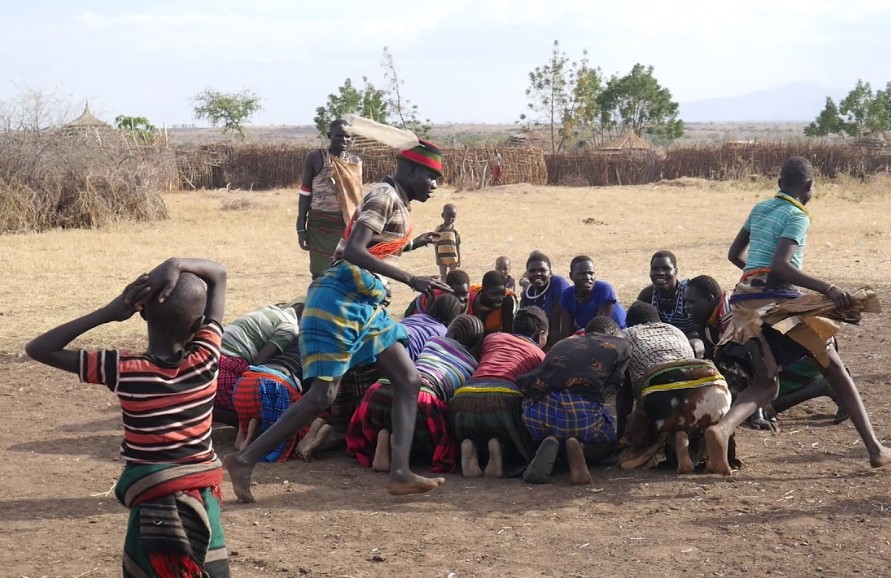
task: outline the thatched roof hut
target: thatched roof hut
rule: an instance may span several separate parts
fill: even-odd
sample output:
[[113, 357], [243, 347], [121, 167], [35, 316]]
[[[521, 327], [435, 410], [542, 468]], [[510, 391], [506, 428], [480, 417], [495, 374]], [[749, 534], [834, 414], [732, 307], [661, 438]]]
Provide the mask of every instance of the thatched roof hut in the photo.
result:
[[634, 131], [626, 131], [615, 139], [601, 146], [599, 150], [610, 151], [623, 151], [646, 150], [652, 150], [654, 147], [635, 133]]
[[84, 138], [91, 140], [95, 139], [99, 144], [110, 139], [116, 139], [123, 140], [124, 138], [121, 132], [111, 125], [97, 118], [92, 112], [87, 101], [81, 115], [72, 121], [60, 128], [58, 132], [66, 136]]

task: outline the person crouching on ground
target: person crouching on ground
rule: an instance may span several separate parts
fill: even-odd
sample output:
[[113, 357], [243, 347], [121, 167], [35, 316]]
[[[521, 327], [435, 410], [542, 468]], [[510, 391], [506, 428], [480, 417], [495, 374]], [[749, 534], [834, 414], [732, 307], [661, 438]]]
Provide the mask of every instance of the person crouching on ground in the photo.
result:
[[600, 316], [589, 322], [584, 336], [571, 336], [556, 343], [550, 350], [541, 365], [528, 374], [520, 377], [517, 382], [526, 395], [523, 405], [523, 421], [532, 438], [540, 444], [532, 461], [524, 472], [523, 479], [531, 483], [544, 483], [548, 481], [561, 445], [564, 446], [570, 469], [570, 479], [572, 484], [585, 484], [591, 481], [588, 465], [604, 460], [614, 452], [617, 439], [614, 418], [603, 402], [622, 385], [631, 349], [620, 336], [621, 330], [610, 317]]

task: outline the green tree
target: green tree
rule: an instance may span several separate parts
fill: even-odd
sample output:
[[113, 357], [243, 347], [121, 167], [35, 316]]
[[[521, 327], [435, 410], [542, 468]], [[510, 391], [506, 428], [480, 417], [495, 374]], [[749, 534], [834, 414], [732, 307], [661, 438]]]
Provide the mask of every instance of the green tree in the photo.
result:
[[600, 97], [601, 121], [605, 129], [611, 133], [620, 134], [626, 131], [634, 131], [637, 135], [648, 134], [670, 141], [682, 136], [684, 130], [683, 121], [678, 118], [679, 106], [672, 98], [671, 92], [660, 84], [653, 74], [654, 70], [652, 66], [644, 66], [638, 62], [626, 76], [614, 75], [608, 82]]
[[873, 91], [870, 83], [858, 80], [854, 88], [836, 105], [832, 99], [827, 97], [826, 104], [815, 120], [803, 129], [806, 136], [822, 136], [837, 134], [851, 137], [858, 139], [869, 134], [883, 133], [891, 129], [891, 81], [884, 90]]
[[229, 93], [211, 89], [205, 89], [193, 98], [194, 106], [194, 115], [197, 120], [205, 119], [215, 127], [222, 126], [224, 135], [230, 132], [236, 132], [243, 141], [246, 137], [245, 125], [253, 114], [262, 109], [261, 99], [254, 93], [246, 89], [236, 93]]
[[384, 74], [384, 78], [388, 86], [386, 90], [388, 108], [390, 113], [389, 124], [410, 130], [419, 136], [425, 137], [432, 127], [429, 119], [422, 120], [418, 105], [413, 103], [402, 95], [404, 81], [399, 74], [393, 56], [388, 47], [384, 46], [381, 64]]
[[154, 142], [157, 129], [146, 117], [133, 117], [124, 115], [120, 115], [115, 118], [115, 127], [130, 137], [135, 141], [147, 144]]
[[588, 60], [587, 51], [583, 51], [580, 61], [572, 61], [560, 48], [559, 41], [555, 39], [547, 64], [537, 67], [529, 73], [529, 86], [526, 90], [528, 114], [522, 114], [519, 120], [537, 124], [543, 124], [548, 127], [552, 153], [556, 153], [563, 149], [568, 140], [576, 138], [583, 134], [589, 134], [596, 139], [599, 132], [598, 123], [599, 104], [598, 99], [601, 88], [601, 71], [591, 66]]
[[842, 122], [838, 107], [831, 97], [827, 97], [824, 108], [819, 114], [815, 120], [807, 125], [804, 130], [805, 135], [811, 137], [817, 137], [826, 136], [830, 134], [840, 134], [843, 132], [842, 127]]
[[347, 78], [334, 94], [329, 94], [325, 106], [317, 108], [314, 123], [321, 136], [327, 134], [330, 123], [334, 120], [341, 118], [345, 115], [351, 113], [386, 124], [389, 117], [389, 108], [386, 91], [376, 88], [367, 78], [362, 77], [364, 85], [361, 89], [354, 86], [352, 80]]

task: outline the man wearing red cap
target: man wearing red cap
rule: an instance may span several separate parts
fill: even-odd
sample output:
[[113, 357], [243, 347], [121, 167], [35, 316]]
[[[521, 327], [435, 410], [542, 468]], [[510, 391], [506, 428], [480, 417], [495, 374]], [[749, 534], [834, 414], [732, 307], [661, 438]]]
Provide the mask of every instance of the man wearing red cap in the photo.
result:
[[389, 485], [390, 494], [425, 493], [444, 483], [444, 478], [425, 478], [410, 472], [409, 458], [416, 417], [420, 378], [404, 347], [408, 340], [406, 328], [389, 318], [383, 305], [388, 295], [382, 276], [401, 282], [421, 293], [429, 293], [436, 289], [451, 292], [450, 288], [435, 277], [415, 276], [397, 267], [393, 262], [402, 252], [430, 244], [437, 236], [433, 233], [426, 233], [412, 239], [410, 201], [425, 202], [435, 189], [437, 180], [442, 177], [442, 153], [433, 143], [421, 141], [419, 145], [399, 153], [396, 176], [385, 179], [368, 193], [347, 226], [344, 238], [337, 247], [333, 265], [310, 285], [301, 322], [299, 345], [302, 356], [305, 396], [285, 412], [280, 419], [241, 452], [227, 456], [225, 460], [236, 494], [242, 502], [254, 501], [250, 487], [253, 467], [263, 456], [327, 409], [336, 396], [341, 378], [352, 367], [375, 363], [395, 389], [392, 442], [392, 462]]

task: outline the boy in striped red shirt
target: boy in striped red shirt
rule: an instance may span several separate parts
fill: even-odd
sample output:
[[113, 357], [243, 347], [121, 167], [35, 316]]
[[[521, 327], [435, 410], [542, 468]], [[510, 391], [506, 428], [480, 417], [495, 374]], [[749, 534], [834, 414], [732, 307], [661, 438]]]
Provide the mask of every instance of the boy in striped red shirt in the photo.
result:
[[[86, 315], [56, 327], [31, 341], [26, 348], [28, 355], [40, 362], [79, 375], [82, 382], [105, 385], [117, 396], [122, 407], [124, 437], [120, 453], [127, 464], [114, 489], [119, 500], [131, 510], [124, 549], [123, 576], [145, 575], [229, 577], [228, 560], [220, 519], [222, 469], [211, 443], [212, 408], [216, 390], [224, 307], [226, 275], [219, 263], [194, 259], [169, 259], [148, 273], [140, 276], [110, 303]], [[99, 325], [129, 319], [138, 310], [148, 325], [148, 351], [136, 355], [121, 350], [87, 351], [66, 348], [76, 338]]]

